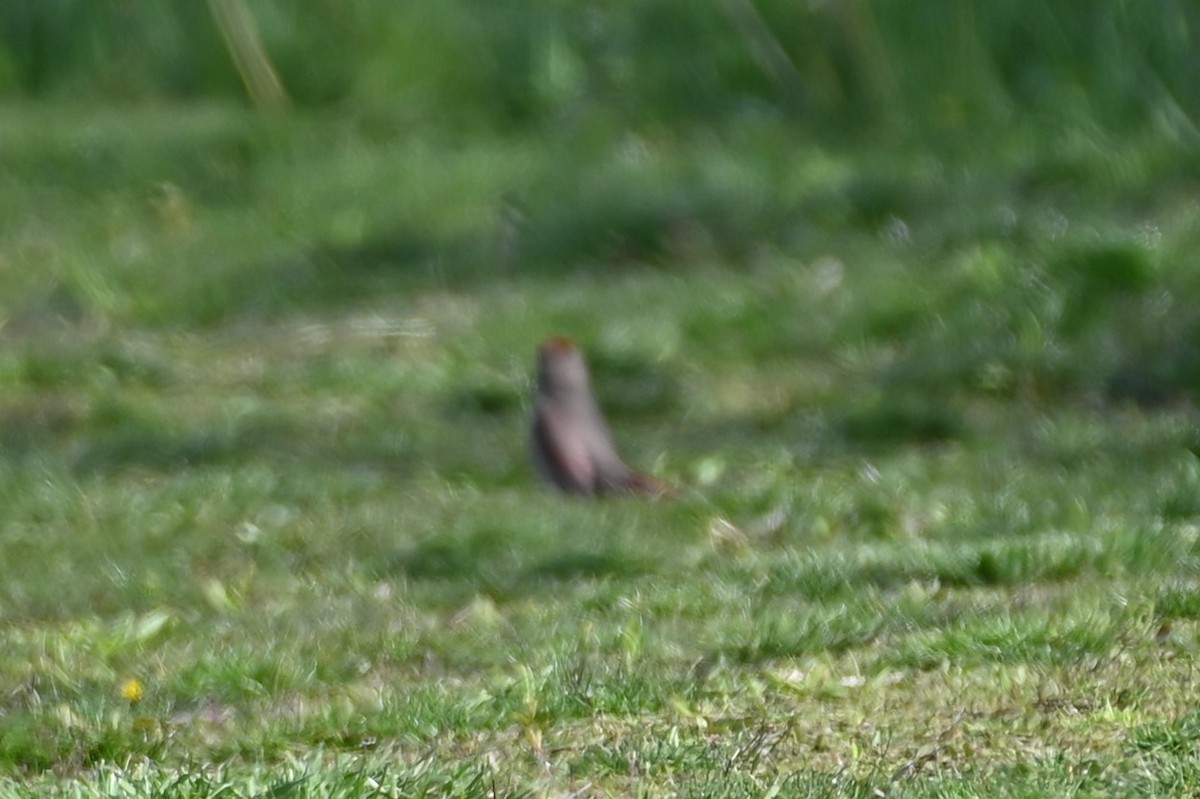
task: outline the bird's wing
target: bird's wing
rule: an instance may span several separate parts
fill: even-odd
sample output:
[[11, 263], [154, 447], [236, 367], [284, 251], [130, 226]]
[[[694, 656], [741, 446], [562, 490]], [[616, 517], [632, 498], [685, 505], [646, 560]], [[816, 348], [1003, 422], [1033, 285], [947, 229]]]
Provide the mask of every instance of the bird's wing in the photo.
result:
[[578, 493], [591, 494], [595, 492], [596, 470], [586, 444], [580, 437], [566, 434], [561, 421], [552, 413], [543, 409], [541, 413], [536, 414], [533, 429], [534, 447], [539, 459], [539, 465], [546, 476], [563, 490]]

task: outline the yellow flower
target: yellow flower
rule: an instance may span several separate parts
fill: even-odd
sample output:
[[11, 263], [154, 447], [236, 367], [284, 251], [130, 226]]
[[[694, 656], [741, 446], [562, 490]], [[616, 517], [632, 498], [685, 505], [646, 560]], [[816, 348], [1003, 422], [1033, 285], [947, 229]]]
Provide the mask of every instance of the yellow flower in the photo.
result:
[[132, 704], [139, 702], [144, 697], [145, 687], [141, 681], [135, 678], [130, 678], [123, 682], [120, 689], [120, 693], [121, 697]]

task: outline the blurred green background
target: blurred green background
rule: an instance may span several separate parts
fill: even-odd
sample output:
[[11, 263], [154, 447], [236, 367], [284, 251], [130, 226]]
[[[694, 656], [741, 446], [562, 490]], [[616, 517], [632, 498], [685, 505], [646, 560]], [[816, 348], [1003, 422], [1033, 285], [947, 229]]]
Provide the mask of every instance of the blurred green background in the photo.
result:
[[579, 4], [563, 2], [413, 2], [399, 7], [376, 0], [315, 0], [300, 6], [279, 0], [232, 3], [49, 0], [6, 3], [0, 18], [0, 91], [6, 98], [73, 99], [104, 103], [225, 99], [241, 103], [246, 91], [221, 31], [222, 18], [237, 31], [248, 15], [290, 97], [299, 109], [367, 109], [421, 128], [479, 133], [537, 128], [567, 132], [599, 124], [680, 126], [729, 122], [731, 118], [785, 118], [808, 133], [869, 135], [892, 125], [911, 140], [1000, 133], [1030, 125], [1092, 124], [1124, 132], [1154, 128], [1166, 135], [1187, 136], [1200, 91], [1197, 86], [1196, 9], [1192, 3], [1164, 0], [1141, 6], [1115, 0], [1087, 5], [1065, 2], [913, 4], [859, 0], [801, 2], [725, 0], [699, 6], [684, 2]]
[[[871, 259], [878, 235], [916, 249], [914, 287], [861, 303], [911, 333], [920, 329], [917, 311], [946, 307], [947, 344], [972, 331], [994, 383], [1012, 383], [1033, 357], [1060, 385], [1091, 375], [1145, 399], [1195, 386], [1200, 364], [1182, 343], [1198, 325], [1186, 297], [1196, 286], [1190, 204], [1198, 172], [1200, 73], [1196, 6], [1186, 2], [1076, 4], [1065, 2], [914, 4], [875, 2], [574, 3], [370, 2], [46, 2], [8, 2], [0, 13], [0, 121], [7, 185], [0, 198], [7, 266], [0, 274], [4, 313], [17, 322], [40, 313], [146, 323], [213, 322], [241, 313], [359, 299], [411, 283], [524, 278], [637, 265], [745, 267], [759, 257]], [[942, 264], [971, 261], [947, 280]], [[999, 304], [989, 313], [971, 305], [984, 297]], [[865, 284], [874, 267], [851, 264]]]

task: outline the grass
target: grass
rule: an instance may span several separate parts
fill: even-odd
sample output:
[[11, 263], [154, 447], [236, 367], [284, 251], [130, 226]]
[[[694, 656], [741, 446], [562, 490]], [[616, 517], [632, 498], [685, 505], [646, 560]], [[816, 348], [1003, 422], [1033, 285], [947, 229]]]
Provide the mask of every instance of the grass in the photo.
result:
[[[0, 126], [13, 166], [0, 185], [0, 615], [0, 794], [67, 795], [1015, 796], [1176, 795], [1200, 776], [1194, 704], [1200, 558], [1194, 338], [1195, 155], [1164, 137], [1017, 134], [983, 156], [797, 141], [785, 124], [755, 118], [699, 134], [595, 128], [582, 140], [536, 135], [428, 138], [382, 118], [258, 120], [221, 106], [80, 113], [64, 107], [12, 106]], [[554, 332], [574, 335], [589, 354], [604, 403], [630, 459], [686, 487], [676, 503], [580, 503], [551, 495], [534, 481], [524, 449], [534, 346]]]

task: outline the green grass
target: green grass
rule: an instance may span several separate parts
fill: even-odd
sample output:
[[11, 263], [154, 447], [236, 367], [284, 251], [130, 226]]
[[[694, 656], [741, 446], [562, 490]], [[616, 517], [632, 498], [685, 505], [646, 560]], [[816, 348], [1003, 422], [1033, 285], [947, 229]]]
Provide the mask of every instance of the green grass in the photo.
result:
[[[883, 153], [800, 138], [779, 120], [737, 121], [697, 133], [591, 128], [583, 139], [534, 134], [437, 138], [382, 118], [259, 120], [221, 106], [107, 111], [15, 106], [0, 121], [12, 166], [0, 184], [0, 424], [0, 793], [64, 796], [367, 795], [1022, 796], [1176, 795], [1200, 777], [1194, 706], [1200, 575], [1196, 330], [1195, 153], [1165, 137], [1013, 134], [1002, 148], [939, 158], [916, 147]], [[536, 484], [524, 451], [534, 346], [555, 332], [577, 337], [590, 357], [603, 402], [630, 459], [686, 487], [673, 503], [567, 501]], [[145, 686], [138, 702], [122, 696], [128, 679]]]

